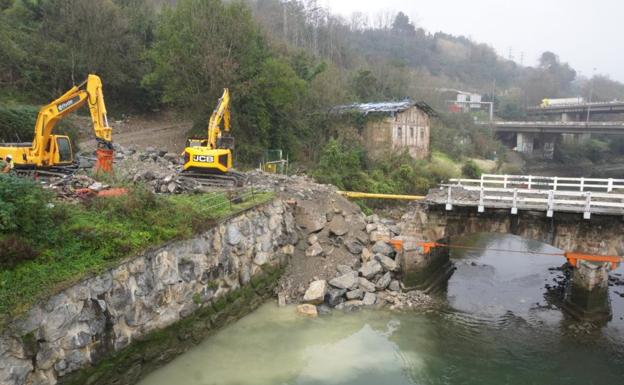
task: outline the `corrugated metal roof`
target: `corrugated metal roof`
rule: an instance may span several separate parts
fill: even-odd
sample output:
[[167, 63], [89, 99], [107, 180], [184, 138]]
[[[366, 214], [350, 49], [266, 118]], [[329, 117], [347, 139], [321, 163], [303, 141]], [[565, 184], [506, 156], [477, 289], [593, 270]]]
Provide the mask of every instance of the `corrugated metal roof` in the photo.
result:
[[332, 108], [332, 112], [340, 114], [340, 113], [351, 112], [361, 112], [365, 114], [378, 112], [385, 113], [383, 112], [391, 113], [402, 112], [415, 106], [421, 109], [430, 116], [437, 116], [437, 114], [426, 102], [414, 102], [408, 99], [398, 102], [386, 102], [364, 103], [356, 103], [348, 105], [337, 106]]

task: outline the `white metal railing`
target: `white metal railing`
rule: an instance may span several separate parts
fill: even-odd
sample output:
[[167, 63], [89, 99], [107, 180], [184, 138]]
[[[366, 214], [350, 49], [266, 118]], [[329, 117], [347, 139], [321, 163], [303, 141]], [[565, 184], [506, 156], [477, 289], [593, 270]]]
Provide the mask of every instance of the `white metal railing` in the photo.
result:
[[[447, 188], [446, 209], [451, 211], [454, 204], [471, 205], [477, 206], [479, 212], [484, 212], [486, 206], [498, 208], [511, 208], [511, 213], [515, 215], [519, 209], [544, 210], [549, 218], [558, 210], [565, 211], [582, 212], [585, 219], [590, 219], [592, 212], [624, 214], [624, 179], [568, 178], [514, 175], [498, 175], [484, 174], [481, 179], [452, 179], [450, 184], [442, 185]], [[479, 193], [478, 198], [475, 193], [469, 197], [464, 196], [454, 197], [454, 189], [459, 189], [466, 191]], [[614, 193], [613, 190], [622, 190], [622, 193]], [[592, 189], [600, 191], [586, 191]]]
[[600, 191], [611, 192], [617, 190], [624, 192], [624, 179], [604, 178], [590, 178], [554, 177], [523, 175], [505, 175], [483, 174], [480, 179], [450, 179], [451, 184], [467, 187], [477, 186], [482, 187], [489, 187], [516, 188], [527, 190], [539, 189], [542, 190], [553, 190], [557, 191], [561, 190], [576, 191]]

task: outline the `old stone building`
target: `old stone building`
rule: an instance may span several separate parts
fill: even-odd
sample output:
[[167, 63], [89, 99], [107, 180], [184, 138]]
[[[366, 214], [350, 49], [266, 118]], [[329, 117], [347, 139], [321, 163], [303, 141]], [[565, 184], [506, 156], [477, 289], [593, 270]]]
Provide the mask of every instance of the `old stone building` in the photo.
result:
[[351, 125], [356, 125], [363, 144], [367, 151], [369, 157], [373, 159], [380, 159], [390, 153], [407, 150], [414, 159], [423, 159], [429, 155], [431, 119], [436, 116], [435, 111], [425, 103], [407, 100], [401, 102], [367, 103], [334, 107], [334, 112], [341, 115], [353, 114], [364, 117], [364, 119], [354, 119]]

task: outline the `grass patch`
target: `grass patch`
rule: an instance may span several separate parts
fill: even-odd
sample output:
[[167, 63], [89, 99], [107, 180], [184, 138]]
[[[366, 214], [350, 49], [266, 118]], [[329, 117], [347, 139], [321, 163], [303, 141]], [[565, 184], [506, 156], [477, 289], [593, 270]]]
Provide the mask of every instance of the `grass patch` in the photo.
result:
[[[11, 240], [18, 236], [32, 248], [34, 257], [30, 260], [21, 260], [5, 266], [0, 273], [0, 324], [25, 311], [35, 302], [92, 274], [101, 272], [115, 265], [121, 260], [168, 241], [188, 238], [213, 226], [217, 221], [237, 214], [249, 208], [268, 201], [273, 197], [273, 193], [246, 193], [230, 204], [231, 197], [223, 193], [213, 193], [172, 196], [158, 196], [139, 188], [131, 191], [128, 196], [111, 198], [96, 198], [86, 204], [70, 204], [58, 202], [44, 194], [37, 204], [46, 209], [39, 214], [45, 218], [46, 227], [39, 227], [37, 233], [30, 234], [7, 226], [3, 231], [0, 227], [0, 242], [7, 239]], [[23, 183], [16, 178], [3, 178], [0, 184]], [[11, 212], [15, 223], [20, 223], [21, 212]], [[0, 211], [5, 203], [0, 198]], [[33, 184], [32, 189], [40, 188]]]

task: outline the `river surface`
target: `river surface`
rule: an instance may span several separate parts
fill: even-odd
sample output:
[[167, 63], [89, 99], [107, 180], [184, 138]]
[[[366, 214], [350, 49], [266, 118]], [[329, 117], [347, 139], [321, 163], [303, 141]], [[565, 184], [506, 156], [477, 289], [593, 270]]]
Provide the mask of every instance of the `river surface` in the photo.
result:
[[[452, 241], [491, 250], [454, 252], [452, 258], [457, 268], [445, 288], [438, 293], [440, 304], [431, 309], [398, 313], [384, 310], [369, 310], [352, 313], [335, 312], [315, 319], [308, 319], [296, 314], [293, 308], [279, 308], [271, 303], [217, 333], [192, 350], [145, 378], [139, 385], [296, 385], [348, 384], [352, 385], [453, 384], [498, 385], [507, 384], [624, 385], [624, 297], [624, 285], [609, 288], [614, 318], [604, 326], [574, 321], [559, 309], [561, 295], [556, 282], [563, 278], [563, 272], [553, 269], [564, 263], [561, 257], [526, 254], [510, 254], [490, 249], [510, 249], [531, 252], [557, 252], [553, 247], [508, 235], [480, 234]], [[613, 272], [623, 277], [624, 269]]]

